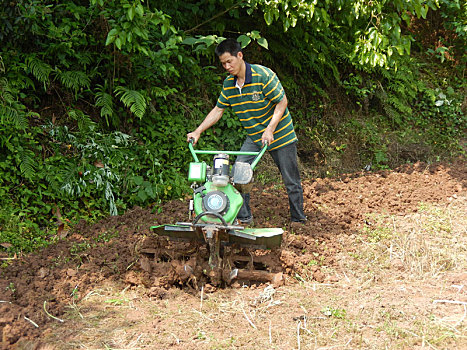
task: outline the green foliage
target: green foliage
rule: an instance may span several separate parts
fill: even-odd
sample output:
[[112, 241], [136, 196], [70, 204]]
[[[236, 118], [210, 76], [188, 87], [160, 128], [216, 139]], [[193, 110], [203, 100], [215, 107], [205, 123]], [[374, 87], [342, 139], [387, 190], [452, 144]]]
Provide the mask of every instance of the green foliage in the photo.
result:
[[[195, 37], [187, 36], [182, 42], [182, 44], [190, 45], [194, 47], [194, 52], [199, 53], [206, 56], [210, 55], [214, 52], [215, 46], [225, 39], [224, 37], [215, 35], [211, 35], [205, 36], [199, 35]], [[254, 30], [254, 31], [238, 36], [237, 40], [241, 43], [242, 48], [247, 47], [252, 41], [256, 41], [262, 48], [268, 49], [268, 44], [267, 39], [261, 36], [259, 31]]]
[[259, 32], [260, 31], [254, 31], [238, 36], [237, 40], [242, 43], [243, 48], [250, 44], [252, 40], [256, 40], [258, 44], [262, 47], [266, 49], [268, 49], [268, 44], [267, 39], [261, 36]]
[[50, 241], [47, 237], [47, 232], [41, 229], [38, 225], [29, 215], [29, 213], [20, 210], [10, 205], [6, 206], [0, 207], [0, 244], [2, 248], [11, 253], [21, 251], [26, 252], [30, 252], [37, 248], [45, 246]]
[[96, 107], [100, 107], [100, 116], [105, 118], [106, 124], [108, 127], [112, 124], [116, 124], [114, 117], [115, 116], [113, 99], [111, 94], [107, 93], [102, 86], [98, 86], [98, 89], [96, 93], [96, 101], [95, 103]]
[[344, 127], [348, 136], [358, 140], [359, 157], [361, 160], [363, 165], [369, 169], [385, 169], [389, 167], [388, 147], [389, 143], [388, 132], [389, 130], [383, 118], [379, 117], [375, 117], [371, 119], [365, 119], [353, 118], [348, 121]]
[[369, 2], [365, 1], [344, 0], [334, 1], [329, 0], [321, 1], [299, 1], [291, 0], [281, 1], [251, 0], [247, 3], [254, 9], [260, 8], [264, 14], [264, 19], [267, 25], [271, 25], [276, 21], [282, 22], [285, 31], [305, 24], [311, 28], [303, 33], [305, 41], [312, 45], [312, 34], [317, 32], [321, 36], [338, 38], [351, 44], [352, 48], [345, 56], [354, 64], [362, 68], [373, 67], [388, 67], [396, 64], [396, 55], [402, 56], [410, 53], [411, 43], [411, 36], [401, 33], [402, 21], [409, 22], [411, 15], [420, 18], [426, 18], [429, 9], [436, 10], [438, 6], [438, 0], [422, 1], [424, 0], [406, 1], [399, 0], [390, 2], [382, 0]]
[[[156, 52], [151, 52], [150, 41], [150, 34], [152, 30], [160, 33], [164, 35], [168, 32], [177, 32], [170, 22], [170, 18], [161, 11], [155, 10], [151, 12], [146, 10], [140, 0], [132, 1], [121, 0], [119, 5], [113, 7], [101, 5], [102, 7], [101, 14], [109, 19], [109, 23], [112, 29], [108, 33], [105, 45], [115, 44], [118, 49], [129, 52], [139, 52], [146, 56], [152, 56]], [[98, 1], [91, 1], [95, 5]]]
[[328, 317], [333, 317], [339, 319], [345, 319], [346, 317], [346, 310], [344, 309], [335, 308], [328, 306], [322, 308], [321, 313]]
[[76, 93], [79, 89], [84, 88], [90, 88], [90, 78], [85, 72], [77, 71], [66, 71], [57, 73], [57, 77], [64, 87], [72, 90]]
[[39, 82], [43, 84], [44, 90], [49, 82], [49, 77], [52, 71], [53, 71], [52, 67], [48, 64], [42, 61], [35, 55], [30, 55], [26, 57], [25, 62], [27, 69], [26, 73], [31, 73]]
[[131, 112], [141, 119], [142, 119], [146, 111], [147, 104], [146, 99], [141, 93], [135, 90], [131, 90], [123, 86], [119, 86], [115, 89], [116, 93], [116, 96], [120, 96], [120, 99], [126, 107], [129, 107]]
[[439, 30], [440, 34], [439, 39], [435, 49], [429, 48], [427, 52], [433, 54], [439, 58], [441, 62], [449, 61], [464, 69], [467, 62], [467, 53], [465, 49], [467, 46], [467, 4], [465, 1], [455, 0], [440, 0], [440, 9], [439, 13], [442, 20], [441, 21], [444, 31]]
[[25, 129], [27, 126], [27, 121], [28, 113], [25, 112], [25, 107], [18, 99], [18, 90], [11, 87], [7, 79], [3, 77], [0, 80], [0, 120], [1, 124], [6, 125], [10, 124], [14, 127], [20, 129]]
[[427, 88], [422, 91], [416, 106], [418, 113], [413, 120], [417, 129], [424, 131], [425, 142], [429, 143], [440, 152], [442, 151], [454, 155], [462, 150], [459, 143], [466, 131], [467, 119], [467, 115], [462, 110], [462, 104], [465, 97], [460, 94], [456, 93], [452, 87], [448, 86], [446, 89], [437, 88], [433, 89]]

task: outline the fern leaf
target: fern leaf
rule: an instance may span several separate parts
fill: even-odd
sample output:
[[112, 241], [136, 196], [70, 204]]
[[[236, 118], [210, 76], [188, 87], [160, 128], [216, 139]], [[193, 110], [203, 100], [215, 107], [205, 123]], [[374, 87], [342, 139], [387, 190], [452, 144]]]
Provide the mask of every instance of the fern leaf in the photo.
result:
[[[2, 122], [8, 122], [13, 124], [15, 128], [20, 129], [26, 129], [28, 125], [27, 115], [23, 112], [21, 107], [25, 107], [16, 103], [11, 106], [0, 106], [0, 113], [2, 116]], [[3, 121], [3, 115], [7, 119]]]
[[14, 97], [17, 92], [10, 87], [7, 78], [2, 78], [4, 79], [0, 79], [0, 122], [3, 124], [8, 123], [13, 124], [15, 128], [26, 129], [28, 125], [27, 113], [25, 113], [26, 107], [22, 104]]
[[170, 95], [178, 92], [177, 89], [173, 88], [161, 88], [157, 86], [154, 86], [152, 90], [153, 94], [157, 97], [161, 97], [165, 99]]
[[30, 73], [40, 82], [44, 84], [44, 89], [49, 81], [49, 76], [52, 71], [53, 71], [52, 67], [48, 64], [42, 61], [34, 55], [30, 56], [28, 56], [25, 61], [27, 67]]
[[131, 90], [127, 88], [122, 86], [118, 86], [115, 90], [116, 95], [120, 97], [121, 102], [127, 107], [129, 107], [131, 112], [141, 119], [142, 119], [146, 111], [147, 103], [146, 99], [140, 92], [135, 90]]
[[18, 149], [19, 154], [20, 164], [19, 165], [20, 169], [24, 176], [25, 177], [29, 179], [32, 179], [35, 174], [36, 164], [36, 163], [34, 159], [34, 153], [30, 150]]
[[73, 109], [68, 112], [68, 114], [73, 120], [77, 121], [78, 127], [80, 131], [85, 133], [91, 131], [93, 131], [96, 127], [96, 122], [92, 121], [90, 117], [82, 112], [82, 111], [75, 109]]
[[100, 115], [103, 117], [109, 117], [113, 115], [113, 102], [112, 97], [110, 94], [100, 91], [96, 93], [96, 105], [97, 107], [101, 107]]
[[67, 71], [56, 74], [60, 81], [66, 88], [74, 90], [76, 92], [83, 87], [89, 88], [90, 84], [90, 80], [89, 76], [85, 73], [80, 71]]
[[25, 106], [21, 104], [14, 100], [12, 96], [8, 93], [4, 92], [0, 101], [0, 121], [3, 125], [7, 123], [12, 124], [16, 128], [22, 129], [26, 129], [28, 125], [27, 115], [24, 112]]

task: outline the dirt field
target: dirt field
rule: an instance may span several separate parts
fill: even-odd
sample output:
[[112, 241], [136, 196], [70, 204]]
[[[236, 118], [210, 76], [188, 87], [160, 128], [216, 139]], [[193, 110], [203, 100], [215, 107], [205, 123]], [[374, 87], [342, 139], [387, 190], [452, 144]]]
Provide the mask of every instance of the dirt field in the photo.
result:
[[[189, 245], [168, 243], [150, 232], [150, 225], [187, 221], [187, 202], [179, 200], [167, 203], [159, 210], [135, 208], [120, 216], [107, 218], [95, 224], [79, 223], [55, 244], [37, 253], [12, 259], [1, 254], [0, 305], [0, 338], [2, 349], [327, 349], [467, 349], [467, 168], [464, 160], [452, 164], [408, 165], [393, 171], [349, 174], [333, 179], [303, 180], [305, 208], [309, 221], [302, 227], [289, 227], [287, 197], [282, 184], [257, 185], [253, 190], [251, 201], [256, 227], [282, 227], [285, 231], [282, 247], [270, 253], [275, 262], [274, 270], [284, 272], [285, 284], [276, 288], [267, 284], [247, 286], [238, 284], [228, 288], [215, 288], [207, 279], [189, 280], [183, 278], [177, 269], [197, 253]], [[144, 247], [156, 248], [154, 255], [141, 254]]]

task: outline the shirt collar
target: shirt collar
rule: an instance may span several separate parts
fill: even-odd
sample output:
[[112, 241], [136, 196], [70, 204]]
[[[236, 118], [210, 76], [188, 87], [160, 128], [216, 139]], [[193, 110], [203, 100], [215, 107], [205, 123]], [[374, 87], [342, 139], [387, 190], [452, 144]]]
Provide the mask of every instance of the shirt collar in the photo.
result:
[[[252, 82], [252, 73], [251, 66], [249, 63], [245, 62], [246, 69], [245, 72], [245, 80], [244, 85], [249, 84]], [[234, 77], [234, 83], [233, 81], [234, 86], [235, 86], [237, 82], [237, 78], [235, 75]]]

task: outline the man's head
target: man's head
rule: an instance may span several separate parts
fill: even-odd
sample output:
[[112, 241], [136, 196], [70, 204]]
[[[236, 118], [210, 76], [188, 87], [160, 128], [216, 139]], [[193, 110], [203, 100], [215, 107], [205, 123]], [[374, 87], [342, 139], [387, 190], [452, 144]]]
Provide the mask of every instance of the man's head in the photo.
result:
[[243, 54], [241, 50], [241, 44], [234, 39], [227, 39], [223, 41], [216, 47], [215, 52], [223, 66], [229, 73], [237, 77], [240, 73], [244, 64], [243, 58]]
[[226, 39], [220, 43], [218, 45], [215, 50], [216, 55], [219, 57], [223, 55], [225, 53], [229, 53], [233, 56], [237, 56], [238, 53], [242, 51], [241, 49], [241, 45], [237, 40], [231, 38], [227, 39]]

